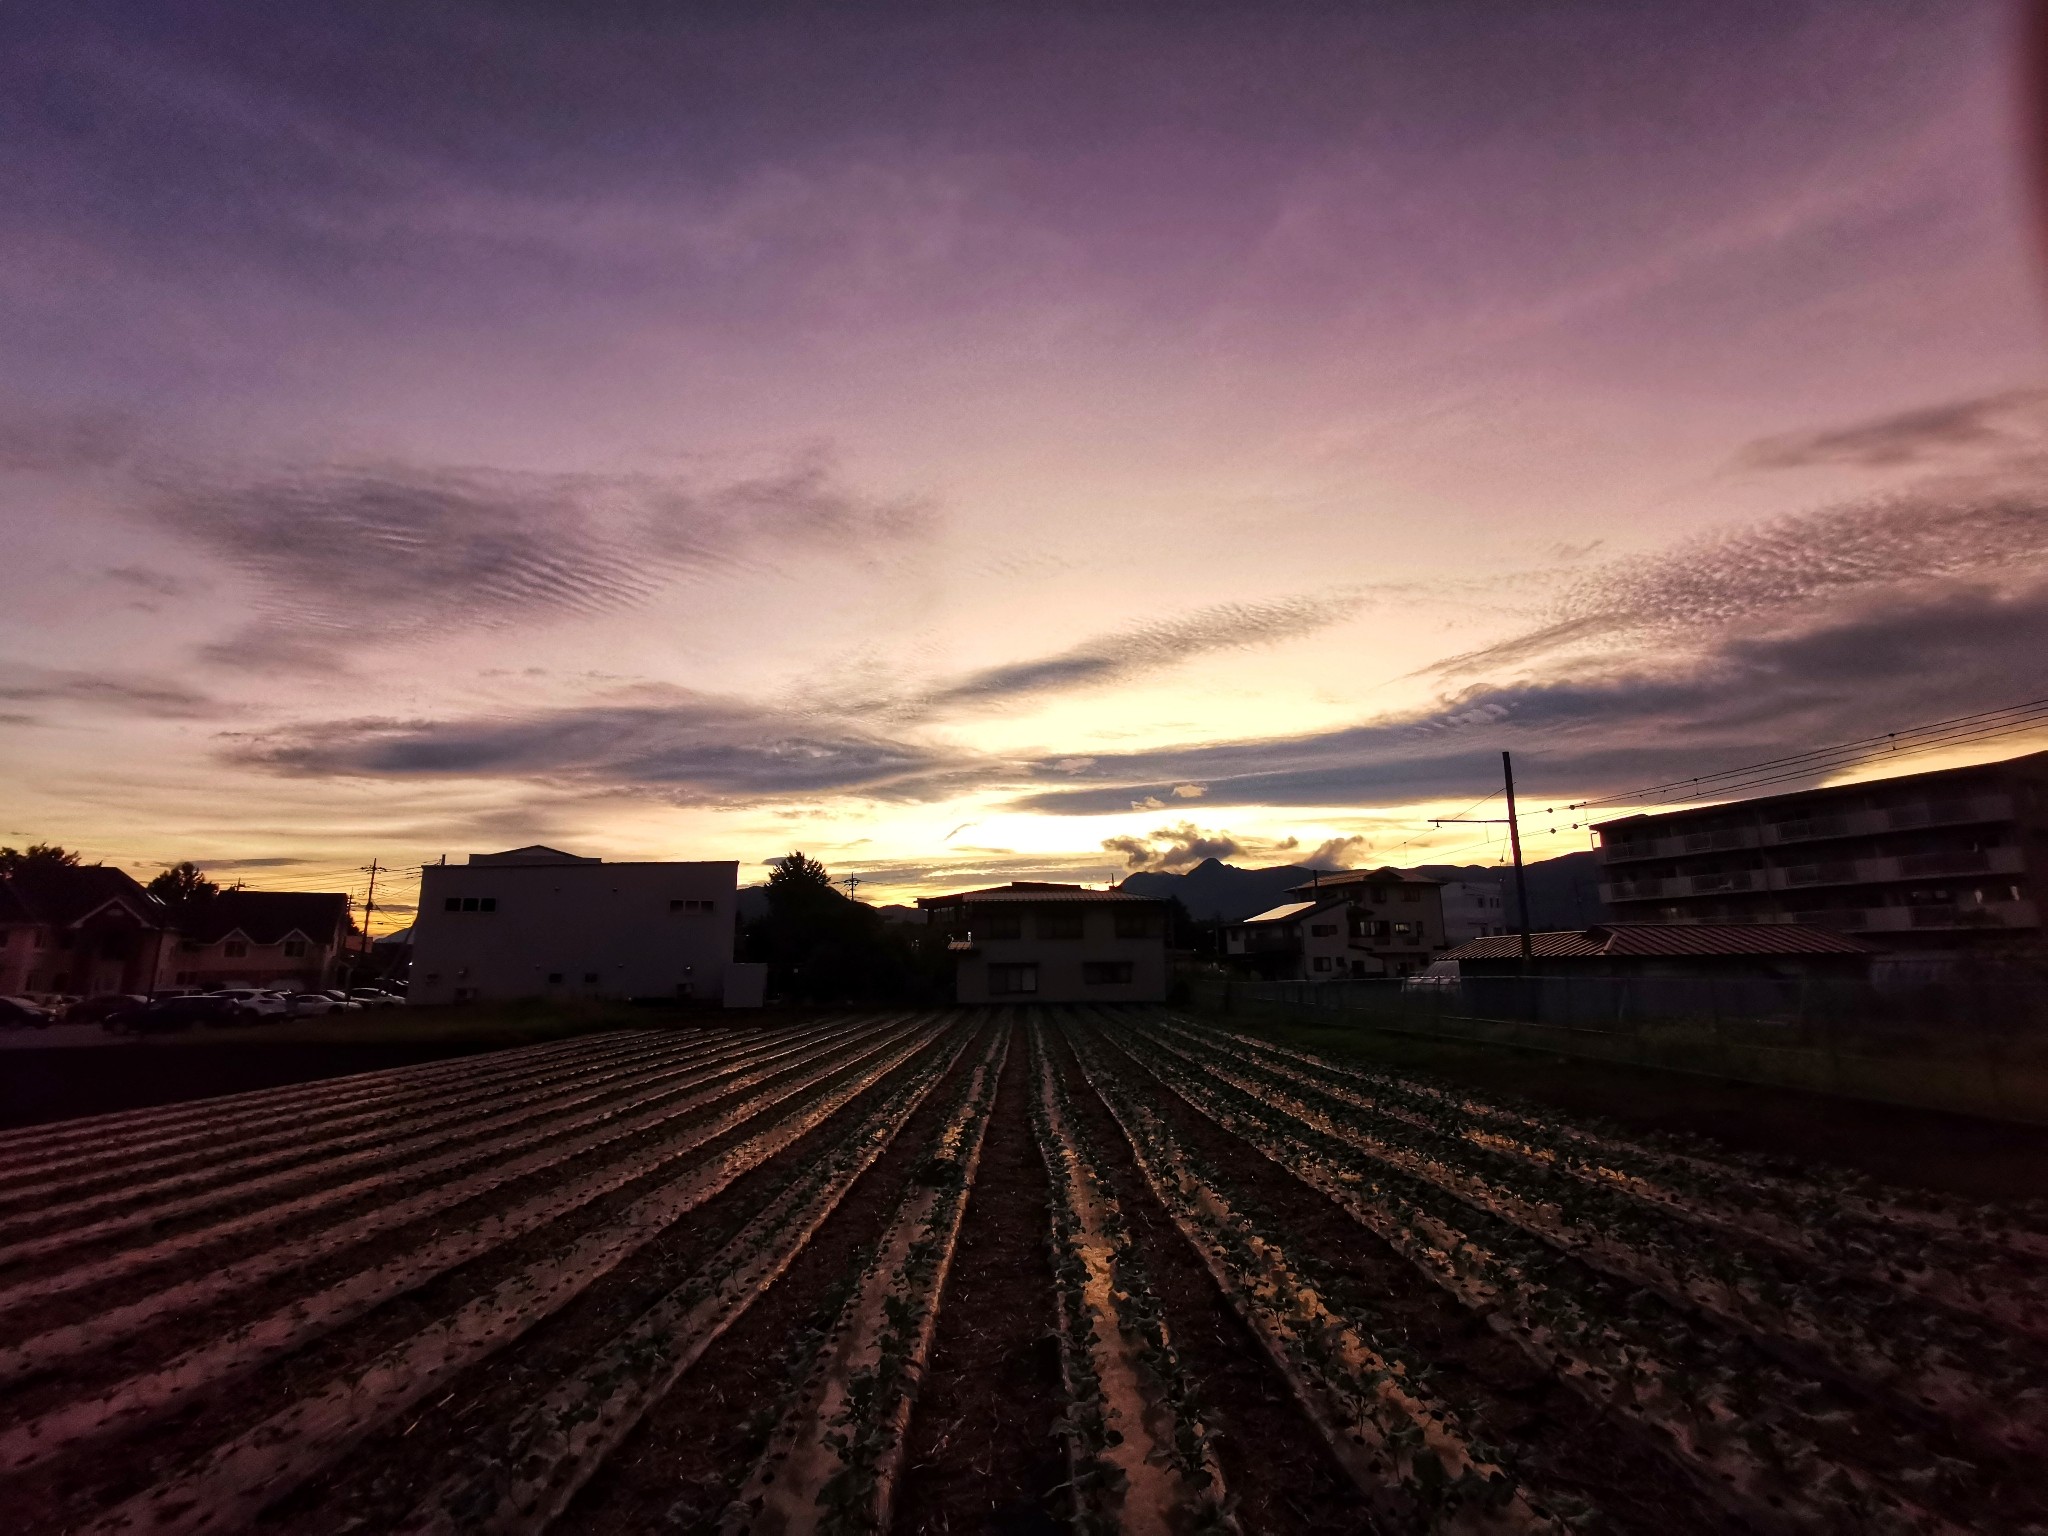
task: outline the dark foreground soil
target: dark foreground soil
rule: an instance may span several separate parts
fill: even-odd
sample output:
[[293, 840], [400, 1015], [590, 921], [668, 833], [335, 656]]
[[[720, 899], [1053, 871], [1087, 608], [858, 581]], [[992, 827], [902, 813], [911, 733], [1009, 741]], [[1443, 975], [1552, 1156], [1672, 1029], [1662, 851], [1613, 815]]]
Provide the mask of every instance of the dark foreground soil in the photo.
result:
[[1057, 1490], [1067, 1477], [1066, 1460], [1054, 1427], [1061, 1414], [1060, 1364], [1055, 1333], [1055, 1280], [1048, 1251], [1050, 1189], [1045, 1166], [1036, 1146], [1029, 1115], [1032, 1062], [1022, 1030], [1014, 1033], [947, 1287], [929, 1368], [913, 1416], [893, 1529], [899, 1532], [991, 1532], [1003, 1536], [1053, 1536], [1062, 1529]]

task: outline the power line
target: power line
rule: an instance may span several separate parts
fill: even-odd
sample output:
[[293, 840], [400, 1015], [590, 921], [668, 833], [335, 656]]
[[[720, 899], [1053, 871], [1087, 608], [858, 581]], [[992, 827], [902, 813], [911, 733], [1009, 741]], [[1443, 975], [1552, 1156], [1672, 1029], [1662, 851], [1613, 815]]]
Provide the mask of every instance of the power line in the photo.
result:
[[1885, 756], [1905, 756], [2008, 737], [2048, 723], [2048, 699], [2039, 699], [1821, 747], [1693, 777], [1663, 782], [1636, 790], [1549, 807], [1544, 814], [1614, 805], [1656, 803], [1699, 799], [1811, 777], [1833, 768], [1859, 765], [1881, 750]]

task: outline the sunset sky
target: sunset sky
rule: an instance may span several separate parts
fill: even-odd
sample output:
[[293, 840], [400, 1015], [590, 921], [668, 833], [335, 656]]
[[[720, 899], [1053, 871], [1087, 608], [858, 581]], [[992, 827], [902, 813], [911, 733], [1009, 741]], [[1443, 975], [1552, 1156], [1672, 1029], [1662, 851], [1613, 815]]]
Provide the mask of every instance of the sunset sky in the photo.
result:
[[[1493, 789], [1506, 747], [1536, 808], [2048, 693], [2048, 402], [2042, 276], [2017, 140], [2014, 13], [2000, 3], [1445, 4], [1045, 7], [33, 4], [0, 13], [0, 842], [57, 841], [144, 874], [182, 857], [258, 886], [361, 890], [357, 871], [540, 841], [603, 857], [767, 859], [799, 846], [879, 900], [1020, 876], [1100, 881], [1221, 851], [1241, 863], [1493, 862], [1499, 839], [1425, 823]], [[1587, 846], [1565, 816], [1532, 821], [1532, 855]]]

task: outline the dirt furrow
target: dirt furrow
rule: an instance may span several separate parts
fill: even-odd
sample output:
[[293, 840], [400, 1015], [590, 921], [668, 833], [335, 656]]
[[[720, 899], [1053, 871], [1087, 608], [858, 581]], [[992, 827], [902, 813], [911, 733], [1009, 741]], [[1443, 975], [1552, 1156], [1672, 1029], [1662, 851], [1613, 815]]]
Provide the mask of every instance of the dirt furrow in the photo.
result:
[[691, 1158], [713, 1155], [717, 1141], [779, 1106], [795, 1103], [846, 1073], [876, 1071], [875, 1060], [903, 1049], [907, 1029], [855, 1046], [853, 1055], [733, 1083], [719, 1097], [733, 1106], [682, 1133], [663, 1137], [625, 1159], [575, 1175], [518, 1204], [498, 1206], [420, 1246], [400, 1245], [369, 1268], [357, 1268], [312, 1294], [302, 1294], [268, 1315], [246, 1320], [223, 1334], [209, 1328], [205, 1341], [144, 1374], [115, 1379], [94, 1396], [64, 1398], [0, 1432], [0, 1472], [18, 1471], [47, 1461], [75, 1445], [131, 1431], [191, 1402], [213, 1398], [229, 1383], [454, 1268], [476, 1260], [666, 1169], [687, 1167]]
[[[382, 1236], [504, 1189], [519, 1180], [658, 1127], [674, 1125], [729, 1095], [731, 1087], [716, 1087], [716, 1078], [695, 1077], [680, 1085], [619, 1100], [570, 1122], [413, 1164], [387, 1176], [329, 1190], [225, 1224], [245, 1237], [258, 1228], [287, 1224], [302, 1229], [328, 1204], [388, 1185], [429, 1183], [412, 1195], [390, 1199], [355, 1216], [296, 1235], [271, 1232], [269, 1246], [236, 1256], [210, 1253], [192, 1276], [111, 1306], [97, 1297], [66, 1297], [67, 1301], [100, 1302], [97, 1308], [71, 1307], [70, 1320], [51, 1323], [38, 1333], [0, 1349], [0, 1383], [18, 1381], [80, 1355], [108, 1348], [173, 1314], [187, 1316]], [[207, 1244], [176, 1238], [145, 1253], [159, 1265]], [[480, 1163], [487, 1165], [466, 1177], [443, 1180], [440, 1175]], [[819, 1053], [839, 1041], [837, 1034], [806, 1049]], [[678, 1100], [672, 1097], [693, 1087], [706, 1089]], [[593, 1126], [598, 1129], [569, 1140], [570, 1133]], [[218, 1229], [203, 1229], [196, 1240]]]
[[1040, 1528], [1055, 1512], [1066, 1469], [1056, 1432], [1060, 1409], [1058, 1362], [1051, 1340], [1053, 1275], [1046, 1247], [1049, 1190], [1044, 1165], [1034, 1146], [1029, 1111], [1034, 1082], [1020, 1025], [1012, 1025], [1009, 1062], [1000, 1081], [931, 1354], [910, 1426], [893, 1527], [900, 1532]]
[[965, 1211], [971, 1199], [996, 1094], [1008, 1057], [1009, 1031], [1000, 1031], [971, 1075], [900, 1204], [832, 1335], [720, 1525], [729, 1536], [802, 1536], [828, 1529], [887, 1530], [890, 1526], [908, 1424], [919, 1392]]
[[1048, 1049], [1071, 1108], [1073, 1123], [1097, 1153], [1097, 1168], [1126, 1221], [1135, 1250], [1151, 1282], [1176, 1350], [1203, 1396], [1201, 1419], [1214, 1435], [1214, 1453], [1246, 1532], [1356, 1536], [1362, 1525], [1359, 1498], [1353, 1486], [1243, 1320], [1228, 1303], [1201, 1258], [1150, 1191], [1113, 1116], [1082, 1075], [1065, 1029], [1048, 1031]]
[[[438, 1083], [479, 1069], [479, 1057], [463, 1057], [445, 1062], [395, 1067], [285, 1087], [265, 1088], [158, 1107], [94, 1115], [0, 1133], [0, 1165], [32, 1176], [73, 1156], [96, 1156], [101, 1150], [134, 1153], [159, 1136], [186, 1133], [196, 1126], [231, 1134], [280, 1114], [318, 1115], [401, 1091], [417, 1082]], [[676, 1037], [673, 1030], [612, 1031], [562, 1042], [486, 1053], [483, 1070], [536, 1071], [561, 1060], [616, 1051]]]
[[159, 1536], [188, 1536], [239, 1529], [389, 1418], [412, 1406], [577, 1297], [662, 1232], [816, 1129], [860, 1095], [931, 1047], [939, 1035], [928, 1029], [782, 1123], [769, 1126], [672, 1183], [651, 1189], [561, 1250], [530, 1261], [451, 1315], [395, 1345], [365, 1366], [342, 1373], [315, 1390], [298, 1392], [283, 1408], [214, 1449], [188, 1470], [107, 1512], [85, 1530], [103, 1536], [144, 1527]]
[[683, 1536], [709, 1536], [768, 1440], [783, 1393], [805, 1377], [845, 1305], [854, 1277], [862, 1272], [909, 1179], [928, 1158], [930, 1145], [980, 1052], [975, 1046], [951, 1067], [881, 1157], [856, 1183], [768, 1292], [703, 1353], [679, 1388], [658, 1400], [548, 1529], [566, 1536], [610, 1536], [617, 1531], [661, 1531]]

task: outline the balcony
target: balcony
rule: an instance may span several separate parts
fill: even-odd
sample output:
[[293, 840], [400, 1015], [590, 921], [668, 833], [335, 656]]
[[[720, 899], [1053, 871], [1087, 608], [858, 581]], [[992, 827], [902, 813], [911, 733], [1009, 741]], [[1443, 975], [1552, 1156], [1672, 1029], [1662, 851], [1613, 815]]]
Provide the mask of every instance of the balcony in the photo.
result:
[[1602, 844], [1602, 862], [1607, 865], [1692, 856], [1707, 852], [1779, 846], [1837, 838], [1875, 835], [1894, 831], [2012, 821], [2016, 817], [2011, 796], [2006, 794], [1993, 793], [1928, 800], [1883, 810], [1852, 810], [1811, 814], [1749, 826], [1721, 827], [1627, 842]]
[[1733, 892], [1801, 890], [1827, 886], [1878, 884], [1953, 876], [2022, 873], [2025, 865], [2020, 847], [2005, 845], [1982, 850], [1961, 849], [1903, 856], [1819, 861], [1765, 869], [1607, 882], [1599, 886], [1602, 900], [1610, 903], [1697, 897]]

